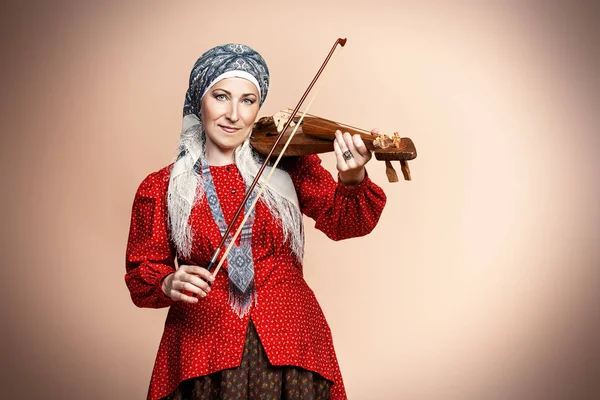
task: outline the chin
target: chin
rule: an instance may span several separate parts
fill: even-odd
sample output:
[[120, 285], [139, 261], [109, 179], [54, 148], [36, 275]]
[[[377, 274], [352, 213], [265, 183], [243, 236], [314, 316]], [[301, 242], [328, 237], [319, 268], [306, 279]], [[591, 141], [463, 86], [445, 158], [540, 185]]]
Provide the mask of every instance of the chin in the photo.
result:
[[243, 141], [238, 141], [232, 142], [234, 141], [227, 141], [229, 142], [222, 143], [222, 148], [229, 150], [235, 149], [243, 144]]

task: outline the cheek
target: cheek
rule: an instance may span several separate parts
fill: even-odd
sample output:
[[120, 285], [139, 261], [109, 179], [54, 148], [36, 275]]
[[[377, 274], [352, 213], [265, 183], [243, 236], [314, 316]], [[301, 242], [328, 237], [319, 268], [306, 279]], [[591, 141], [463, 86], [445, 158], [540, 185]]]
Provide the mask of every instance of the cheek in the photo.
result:
[[257, 106], [256, 108], [252, 107], [247, 110], [244, 114], [244, 120], [245, 124], [250, 126], [251, 127], [252, 127], [257, 118], [257, 117], [259, 109]]
[[202, 119], [203, 123], [210, 122], [218, 117], [222, 114], [221, 105], [219, 102], [214, 101], [210, 98], [206, 98], [202, 100], [201, 111]]

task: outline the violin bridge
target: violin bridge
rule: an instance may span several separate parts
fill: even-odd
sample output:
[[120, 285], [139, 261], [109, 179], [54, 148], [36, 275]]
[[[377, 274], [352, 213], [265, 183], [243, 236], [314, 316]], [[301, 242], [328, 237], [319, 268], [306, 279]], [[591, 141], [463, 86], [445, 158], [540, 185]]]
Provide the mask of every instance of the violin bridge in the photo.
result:
[[[289, 114], [283, 111], [279, 111], [273, 115], [273, 120], [276, 126], [278, 132], [281, 133], [285, 125], [289, 119]], [[294, 127], [296, 123], [292, 121], [290, 124], [290, 127]]]

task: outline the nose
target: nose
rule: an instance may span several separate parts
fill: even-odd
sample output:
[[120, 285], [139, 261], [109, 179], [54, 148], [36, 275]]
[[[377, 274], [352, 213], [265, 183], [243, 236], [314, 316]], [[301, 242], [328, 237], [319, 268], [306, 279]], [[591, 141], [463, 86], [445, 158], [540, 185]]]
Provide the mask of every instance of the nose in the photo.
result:
[[229, 121], [233, 122], [237, 122], [239, 119], [239, 113], [238, 106], [236, 102], [231, 102], [230, 105], [229, 109], [226, 116]]

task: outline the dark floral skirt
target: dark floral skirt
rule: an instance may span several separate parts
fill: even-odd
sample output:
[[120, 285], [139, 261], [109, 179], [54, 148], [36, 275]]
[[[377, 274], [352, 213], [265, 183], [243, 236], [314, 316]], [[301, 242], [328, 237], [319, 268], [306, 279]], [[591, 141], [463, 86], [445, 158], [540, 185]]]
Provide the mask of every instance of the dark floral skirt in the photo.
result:
[[174, 392], [167, 396], [163, 400], [210, 400], [257, 399], [265, 400], [269, 399], [300, 400], [329, 400], [331, 382], [318, 374], [298, 367], [289, 366], [283, 367], [272, 366], [269, 362], [254, 325], [250, 320], [245, 342], [241, 365], [235, 368], [221, 371], [212, 374], [194, 378], [183, 381]]

